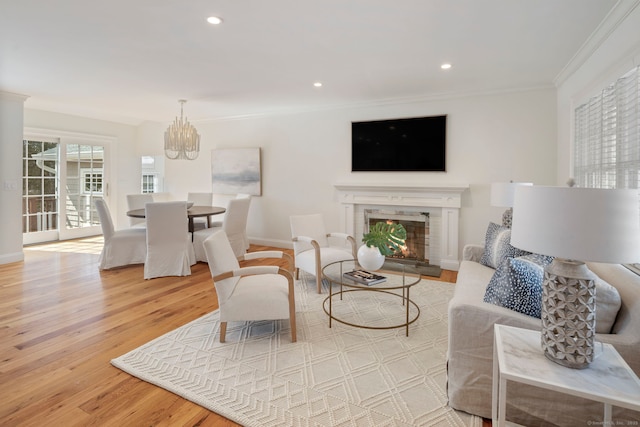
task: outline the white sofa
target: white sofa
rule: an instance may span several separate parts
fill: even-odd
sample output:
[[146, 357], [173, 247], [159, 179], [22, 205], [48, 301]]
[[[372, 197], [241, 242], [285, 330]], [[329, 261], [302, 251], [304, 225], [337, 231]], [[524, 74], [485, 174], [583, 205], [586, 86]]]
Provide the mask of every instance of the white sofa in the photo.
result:
[[[540, 319], [516, 312], [506, 308], [483, 302], [485, 290], [495, 270], [479, 263], [485, 247], [478, 245], [466, 245], [463, 251], [463, 260], [460, 267], [453, 297], [449, 304], [448, 383], [449, 405], [453, 408], [486, 418], [491, 418], [493, 327], [496, 323], [540, 331], [541, 325]], [[509, 395], [507, 401], [507, 418], [525, 426], [572, 426], [601, 425], [603, 413], [602, 404], [520, 384], [509, 385]], [[588, 263], [590, 270], [619, 290], [621, 306], [610, 334], [597, 334], [595, 340], [612, 344], [635, 372], [640, 376], [640, 277], [621, 265]], [[640, 425], [640, 412], [613, 407], [613, 424]]]

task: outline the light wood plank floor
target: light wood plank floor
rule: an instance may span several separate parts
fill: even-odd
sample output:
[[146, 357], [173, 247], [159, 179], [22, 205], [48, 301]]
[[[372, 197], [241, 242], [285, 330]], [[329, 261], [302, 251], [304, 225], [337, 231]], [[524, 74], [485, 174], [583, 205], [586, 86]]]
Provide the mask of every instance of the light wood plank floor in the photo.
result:
[[[193, 266], [191, 276], [161, 278], [144, 281], [142, 265], [99, 272], [97, 261], [102, 245], [102, 238], [91, 238], [25, 248], [25, 261], [0, 266], [0, 385], [0, 425], [5, 426], [204, 426], [237, 426], [233, 422], [171, 393], [133, 377], [110, 365], [110, 360], [217, 308], [217, 302], [208, 267], [204, 262]], [[455, 282], [456, 272], [444, 271], [439, 280]], [[251, 246], [251, 251], [277, 248]]]

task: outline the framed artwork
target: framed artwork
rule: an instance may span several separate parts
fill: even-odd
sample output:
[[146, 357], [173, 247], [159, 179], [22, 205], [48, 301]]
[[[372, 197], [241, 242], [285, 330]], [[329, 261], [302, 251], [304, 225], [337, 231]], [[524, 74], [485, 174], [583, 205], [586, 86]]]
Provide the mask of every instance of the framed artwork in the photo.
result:
[[257, 196], [261, 196], [261, 153], [260, 148], [234, 148], [232, 149], [216, 149], [212, 150], [212, 192], [215, 194], [234, 194], [242, 193]]

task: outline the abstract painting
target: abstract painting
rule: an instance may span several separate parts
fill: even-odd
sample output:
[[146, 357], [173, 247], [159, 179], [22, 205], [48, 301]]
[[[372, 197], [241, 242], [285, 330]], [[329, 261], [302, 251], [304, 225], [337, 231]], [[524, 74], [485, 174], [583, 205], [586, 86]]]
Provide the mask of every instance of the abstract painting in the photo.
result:
[[213, 194], [235, 194], [242, 193], [257, 196], [261, 196], [261, 155], [260, 148], [234, 148], [232, 149], [216, 149], [212, 150], [212, 190]]

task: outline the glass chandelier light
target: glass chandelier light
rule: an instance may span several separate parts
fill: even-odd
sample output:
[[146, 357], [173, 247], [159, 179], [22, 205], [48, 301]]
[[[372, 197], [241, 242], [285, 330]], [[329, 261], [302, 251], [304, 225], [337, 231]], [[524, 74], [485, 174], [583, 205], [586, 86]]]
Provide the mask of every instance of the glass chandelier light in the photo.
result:
[[164, 147], [166, 157], [170, 159], [182, 159], [193, 160], [197, 158], [199, 153], [200, 140], [200, 136], [195, 128], [189, 123], [187, 119], [183, 117], [183, 106], [186, 100], [179, 100], [181, 107], [181, 112], [179, 121], [177, 117], [165, 132], [165, 138]]

